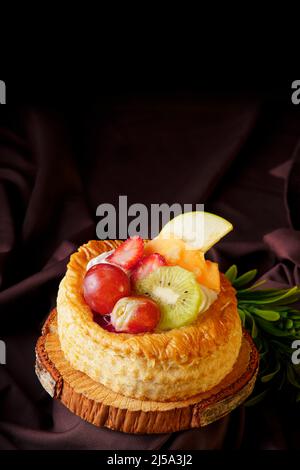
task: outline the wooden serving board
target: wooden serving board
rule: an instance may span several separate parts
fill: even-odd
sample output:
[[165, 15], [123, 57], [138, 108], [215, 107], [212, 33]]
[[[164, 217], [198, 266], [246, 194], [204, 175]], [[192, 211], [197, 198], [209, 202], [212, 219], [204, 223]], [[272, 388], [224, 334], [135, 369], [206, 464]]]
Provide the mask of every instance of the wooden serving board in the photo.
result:
[[126, 397], [112, 391], [91, 379], [87, 375], [72, 368], [61, 351], [57, 332], [56, 313], [55, 308], [50, 314], [42, 330], [42, 335], [38, 340], [36, 347], [36, 373], [42, 385], [51, 396], [61, 401], [68, 409], [85, 420], [97, 426], [104, 426], [111, 429], [129, 433], [166, 433], [204, 426], [224, 416], [238, 406], [249, 396], [253, 389], [258, 369], [259, 355], [251, 338], [245, 330], [239, 356], [233, 369], [222, 382], [208, 392], [202, 393], [183, 401], [171, 402], [164, 402], [144, 401]]

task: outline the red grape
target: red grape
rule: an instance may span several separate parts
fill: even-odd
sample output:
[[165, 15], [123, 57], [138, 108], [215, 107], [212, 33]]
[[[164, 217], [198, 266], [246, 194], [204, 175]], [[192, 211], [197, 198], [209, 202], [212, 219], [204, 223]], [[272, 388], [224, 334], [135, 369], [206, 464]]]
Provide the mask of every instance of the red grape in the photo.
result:
[[122, 269], [114, 265], [104, 263], [95, 265], [88, 270], [83, 281], [83, 293], [85, 300], [92, 310], [102, 315], [107, 314], [111, 312], [116, 302], [121, 298], [130, 294], [130, 279]]
[[153, 331], [159, 322], [160, 318], [160, 311], [158, 305], [152, 300], [146, 297], [138, 296], [133, 296], [129, 297], [124, 297], [117, 302], [111, 314], [111, 323], [117, 332], [137, 333], [141, 333]]

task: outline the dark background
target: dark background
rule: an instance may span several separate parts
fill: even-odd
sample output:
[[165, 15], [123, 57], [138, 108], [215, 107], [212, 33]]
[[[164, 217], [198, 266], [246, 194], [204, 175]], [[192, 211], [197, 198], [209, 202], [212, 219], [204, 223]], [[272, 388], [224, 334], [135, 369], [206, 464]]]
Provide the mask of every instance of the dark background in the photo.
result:
[[170, 83], [145, 85], [137, 77], [129, 83], [77, 77], [46, 80], [41, 76], [19, 80], [0, 77], [7, 82], [7, 105], [0, 108], [0, 336], [7, 343], [7, 364], [0, 367], [0, 449], [190, 449], [251, 448], [276, 449], [299, 448], [297, 425], [300, 405], [291, 405], [276, 395], [254, 408], [239, 408], [225, 418], [203, 429], [158, 436], [132, 436], [93, 427], [78, 418], [45, 393], [34, 375], [34, 346], [44, 319], [55, 303], [58, 284], [64, 273], [69, 256], [79, 245], [96, 236], [96, 207], [103, 202], [117, 203], [119, 194], [128, 195], [128, 203], [205, 203], [205, 209], [228, 218], [234, 224], [234, 231], [209, 252], [209, 257], [218, 261], [223, 271], [235, 261], [241, 270], [255, 267], [272, 282], [287, 286], [300, 282], [299, 269], [300, 264], [299, 205], [300, 159], [298, 149], [300, 134], [300, 107], [291, 104], [291, 80], [204, 80], [200, 83], [172, 87]]

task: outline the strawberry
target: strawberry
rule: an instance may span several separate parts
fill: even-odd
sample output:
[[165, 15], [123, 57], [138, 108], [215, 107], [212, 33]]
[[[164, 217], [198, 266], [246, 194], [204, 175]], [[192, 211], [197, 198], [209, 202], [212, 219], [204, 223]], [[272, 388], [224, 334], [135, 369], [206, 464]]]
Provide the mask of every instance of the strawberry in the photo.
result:
[[106, 258], [106, 261], [119, 266], [126, 270], [132, 269], [139, 261], [142, 258], [144, 245], [143, 241], [140, 237], [136, 236], [135, 237], [129, 238], [125, 241], [118, 247], [117, 247], [113, 253]]
[[135, 282], [138, 280], [145, 278], [147, 276], [153, 271], [159, 268], [159, 267], [167, 265], [165, 258], [161, 255], [157, 253], [153, 253], [140, 260], [139, 262], [132, 273], [131, 278], [132, 281]]

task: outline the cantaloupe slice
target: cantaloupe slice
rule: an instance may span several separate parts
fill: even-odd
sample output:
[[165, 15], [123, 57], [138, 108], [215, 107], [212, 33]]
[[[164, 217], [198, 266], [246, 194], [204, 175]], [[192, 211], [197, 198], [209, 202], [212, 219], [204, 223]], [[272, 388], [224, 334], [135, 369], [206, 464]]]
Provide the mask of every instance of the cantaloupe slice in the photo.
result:
[[173, 238], [169, 239], [165, 239], [155, 238], [145, 244], [144, 252], [146, 256], [153, 253], [158, 253], [165, 257], [166, 260], [169, 265], [174, 265], [178, 264], [179, 260], [181, 259], [182, 255], [185, 250], [185, 244], [182, 240]]
[[206, 267], [206, 269], [198, 276], [197, 277], [198, 282], [201, 284], [205, 285], [205, 286], [218, 292], [220, 291], [220, 275], [219, 268], [217, 263], [207, 260], [205, 261]]
[[145, 246], [145, 254], [158, 253], [164, 257], [169, 265], [177, 265], [194, 273], [198, 282], [203, 285], [211, 289], [218, 291], [220, 290], [220, 278], [218, 264], [205, 260], [203, 252], [198, 250], [187, 250], [185, 242], [181, 240], [173, 238], [167, 239], [157, 238], [148, 242]]

